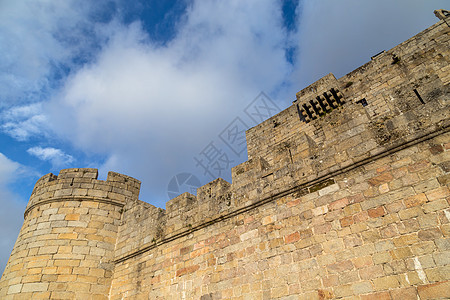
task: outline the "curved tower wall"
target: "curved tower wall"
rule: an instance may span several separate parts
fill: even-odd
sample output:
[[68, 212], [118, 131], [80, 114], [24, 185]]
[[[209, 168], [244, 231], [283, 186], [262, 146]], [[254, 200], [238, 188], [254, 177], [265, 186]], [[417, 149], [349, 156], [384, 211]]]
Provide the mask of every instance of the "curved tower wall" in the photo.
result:
[[0, 282], [0, 299], [32, 298], [71, 299], [107, 299], [112, 277], [115, 244], [121, 216], [125, 203], [138, 199], [140, 182], [133, 178], [110, 171], [106, 181], [97, 180], [97, 169], [64, 169], [56, 176], [50, 173], [38, 180], [33, 191], [24, 215], [24, 223]]

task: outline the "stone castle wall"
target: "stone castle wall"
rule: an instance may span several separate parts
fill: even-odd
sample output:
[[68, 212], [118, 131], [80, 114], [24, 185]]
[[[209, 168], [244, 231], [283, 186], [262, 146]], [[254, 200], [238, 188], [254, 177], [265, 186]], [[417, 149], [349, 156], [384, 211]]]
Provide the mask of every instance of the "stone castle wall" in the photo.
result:
[[106, 181], [97, 180], [97, 169], [67, 169], [61, 171], [58, 176], [51, 174], [43, 176], [36, 184], [25, 212], [24, 223], [0, 283], [0, 299], [106, 299], [109, 293], [114, 267], [114, 252], [121, 216], [125, 203], [137, 201], [140, 182], [130, 177], [110, 172]]
[[169, 201], [164, 210], [138, 200], [139, 181], [113, 172], [105, 182], [96, 180], [96, 169], [68, 169], [55, 176], [49, 173], [37, 182], [26, 211], [24, 225], [0, 283], [0, 299], [18, 299], [24, 296], [49, 298], [162, 299], [419, 299], [450, 298], [450, 216], [449, 203], [450, 161], [449, 114], [450, 52], [449, 25], [443, 20], [409, 40], [375, 57], [368, 63], [339, 79], [330, 74], [299, 92], [292, 106], [247, 132], [248, 161], [232, 169], [232, 183], [217, 179], [198, 189], [197, 196], [185, 193]]

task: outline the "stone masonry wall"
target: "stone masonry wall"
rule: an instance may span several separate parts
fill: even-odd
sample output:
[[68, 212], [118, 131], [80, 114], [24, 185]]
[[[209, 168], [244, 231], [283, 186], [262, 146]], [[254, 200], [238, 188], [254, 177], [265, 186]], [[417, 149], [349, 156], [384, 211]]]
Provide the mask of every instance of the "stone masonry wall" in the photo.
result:
[[11, 299], [27, 298], [180, 299], [450, 299], [450, 135], [449, 131], [450, 31], [447, 18], [339, 79], [329, 74], [298, 93], [292, 106], [247, 131], [248, 161], [233, 168], [231, 184], [219, 178], [199, 188], [196, 196], [186, 193], [169, 201], [164, 210], [138, 200], [139, 181], [123, 175], [110, 173], [107, 181], [98, 181], [95, 169], [68, 169], [55, 176], [49, 173], [38, 181], [26, 209], [24, 224], [0, 284], [0, 298]]
[[43, 176], [36, 184], [25, 212], [25, 220], [0, 283], [0, 299], [108, 299], [113, 270], [114, 251], [121, 214], [125, 203], [138, 197], [140, 182], [130, 177], [110, 172], [106, 181], [97, 180], [97, 169], [67, 169], [61, 171], [58, 176], [51, 174]]
[[401, 151], [343, 174], [334, 177], [332, 185], [314, 191], [310, 190], [284, 196], [246, 212], [238, 214], [219, 222], [153, 248], [146, 252], [116, 265], [110, 299], [132, 298], [141, 299], [359, 299], [419, 299], [434, 299], [449, 296], [449, 209], [449, 193], [444, 172], [438, 165], [450, 150], [449, 135], [447, 134]]

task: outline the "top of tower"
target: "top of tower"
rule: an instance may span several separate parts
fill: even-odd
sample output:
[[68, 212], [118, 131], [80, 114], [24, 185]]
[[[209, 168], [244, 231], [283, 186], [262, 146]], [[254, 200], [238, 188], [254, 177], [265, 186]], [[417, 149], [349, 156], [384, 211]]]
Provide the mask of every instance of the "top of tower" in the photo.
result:
[[33, 208], [39, 205], [56, 201], [77, 200], [81, 201], [86, 200], [106, 202], [122, 206], [129, 200], [138, 200], [141, 181], [128, 176], [114, 172], [109, 172], [106, 181], [98, 180], [98, 170], [91, 168], [71, 168], [61, 170], [57, 176], [51, 173], [45, 175], [38, 180], [35, 186], [26, 210], [25, 215]]

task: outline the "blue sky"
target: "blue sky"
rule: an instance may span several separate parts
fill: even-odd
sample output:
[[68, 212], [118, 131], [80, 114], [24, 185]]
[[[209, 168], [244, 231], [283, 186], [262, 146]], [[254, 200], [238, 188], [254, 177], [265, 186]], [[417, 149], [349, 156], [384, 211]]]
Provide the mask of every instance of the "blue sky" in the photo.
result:
[[[3, 270], [23, 220], [23, 212], [35, 182], [40, 176], [69, 167], [98, 167], [102, 180], [110, 169], [142, 180], [141, 200], [164, 208], [168, 195], [168, 183], [182, 173], [193, 175], [202, 184], [209, 182], [216, 174], [230, 181], [230, 168], [246, 160], [246, 153], [232, 150], [222, 138], [238, 125], [243, 129], [257, 124], [247, 112], [262, 100], [258, 96], [263, 91], [275, 108], [284, 109], [294, 100], [297, 91], [330, 72], [339, 77], [368, 61], [373, 54], [389, 49], [438, 21], [433, 14], [434, 9], [445, 8], [446, 1], [377, 0], [307, 1], [215, 1], [211, 0], [191, 1], [129, 1], [125, 0], [97, 1], [76, 1], [23, 0], [0, 2], [0, 270]], [[228, 160], [221, 170], [212, 168], [208, 174], [197, 162], [212, 145]]]

